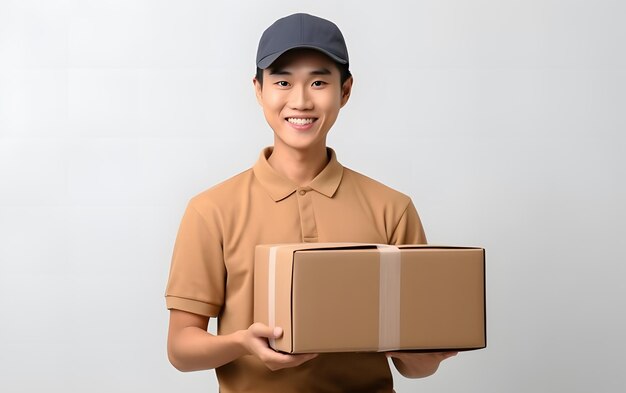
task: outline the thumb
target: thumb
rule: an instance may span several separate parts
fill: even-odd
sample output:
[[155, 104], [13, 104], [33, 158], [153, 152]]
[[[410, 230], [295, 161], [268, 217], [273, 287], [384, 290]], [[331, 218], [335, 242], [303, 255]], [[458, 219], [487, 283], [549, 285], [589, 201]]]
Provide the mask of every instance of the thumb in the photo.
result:
[[278, 338], [282, 336], [283, 332], [283, 329], [280, 327], [275, 327], [273, 330], [273, 332], [274, 338]]
[[254, 323], [250, 328], [251, 332], [258, 337], [273, 338], [277, 338], [281, 336], [283, 332], [282, 328], [278, 327], [272, 328], [264, 324], [260, 323]]

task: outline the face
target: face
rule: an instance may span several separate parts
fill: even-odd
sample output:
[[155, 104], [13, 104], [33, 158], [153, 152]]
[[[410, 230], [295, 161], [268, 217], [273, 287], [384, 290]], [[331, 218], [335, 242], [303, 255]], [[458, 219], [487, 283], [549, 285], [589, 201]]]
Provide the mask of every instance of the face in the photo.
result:
[[339, 111], [346, 103], [349, 97], [352, 85], [351, 77], [340, 87], [340, 73], [334, 62], [327, 56], [317, 50], [305, 49], [295, 49], [287, 52], [280, 57], [268, 68], [263, 71], [263, 86], [254, 77], [253, 81], [258, 102], [262, 106], [265, 117], [275, 135], [274, 141], [275, 149], [289, 148], [302, 151], [325, 148], [327, 134], [337, 118]]

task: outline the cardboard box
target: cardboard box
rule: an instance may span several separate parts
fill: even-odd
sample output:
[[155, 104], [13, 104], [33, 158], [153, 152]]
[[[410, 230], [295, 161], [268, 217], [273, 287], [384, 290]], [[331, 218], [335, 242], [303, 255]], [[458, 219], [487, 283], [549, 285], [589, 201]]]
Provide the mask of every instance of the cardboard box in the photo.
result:
[[486, 347], [485, 268], [485, 249], [474, 247], [415, 245], [394, 246], [357, 243], [299, 243], [275, 245], [257, 245], [255, 253], [254, 294], [254, 320], [270, 326], [281, 326], [285, 332], [281, 338], [270, 341], [270, 346], [276, 350], [287, 353], [304, 353], [409, 350], [431, 351], [480, 349]]

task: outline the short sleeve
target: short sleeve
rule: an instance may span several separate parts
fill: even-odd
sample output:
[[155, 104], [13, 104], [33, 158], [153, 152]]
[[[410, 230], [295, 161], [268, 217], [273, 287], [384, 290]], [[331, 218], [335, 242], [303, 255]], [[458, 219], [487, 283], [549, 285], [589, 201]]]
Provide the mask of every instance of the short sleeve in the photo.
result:
[[426, 244], [427, 242], [423, 227], [420, 218], [412, 200], [410, 200], [396, 227], [392, 234], [389, 244], [399, 245], [404, 244]]
[[180, 224], [174, 246], [167, 285], [165, 293], [167, 309], [177, 309], [211, 317], [218, 316], [224, 301], [226, 270], [224, 264], [222, 234], [218, 211], [209, 207], [199, 209], [195, 207], [193, 198], [187, 206]]

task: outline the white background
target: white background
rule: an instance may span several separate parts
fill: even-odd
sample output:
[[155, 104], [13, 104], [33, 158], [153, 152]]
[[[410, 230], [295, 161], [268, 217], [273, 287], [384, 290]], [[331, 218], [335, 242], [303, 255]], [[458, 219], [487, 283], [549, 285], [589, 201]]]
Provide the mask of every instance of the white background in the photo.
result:
[[445, 362], [435, 376], [417, 381], [395, 377], [398, 392], [621, 392], [624, 388], [626, 309], [625, 263], [626, 175], [626, 4], [621, 1], [499, 1], [440, 0], [391, 2], [317, 1], [30, 1], [0, 1], [0, 392], [217, 392], [214, 372], [180, 373], [169, 364], [166, 354], [167, 313], [163, 296], [175, 234], [188, 198], [254, 164], [262, 147], [272, 144], [272, 134], [253, 95], [252, 82], [257, 42], [263, 30], [277, 18], [302, 10], [337, 22], [346, 37], [355, 82], [352, 96], [330, 133], [328, 143], [337, 151], [340, 162], [411, 196], [423, 220], [429, 243], [485, 246], [488, 253], [488, 349], [461, 354]]

